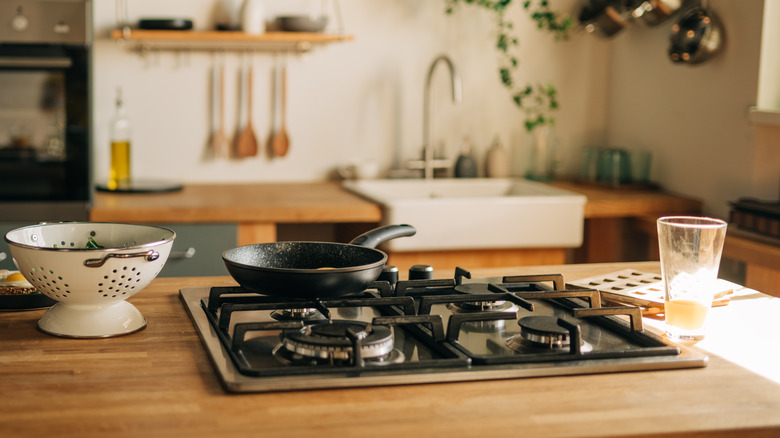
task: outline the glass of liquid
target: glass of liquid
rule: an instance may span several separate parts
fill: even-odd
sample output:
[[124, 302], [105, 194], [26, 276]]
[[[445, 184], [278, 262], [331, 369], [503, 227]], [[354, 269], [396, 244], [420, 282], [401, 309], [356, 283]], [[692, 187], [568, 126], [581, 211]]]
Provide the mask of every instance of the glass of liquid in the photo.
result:
[[699, 340], [704, 338], [708, 313], [712, 305], [727, 225], [724, 221], [712, 218], [684, 216], [660, 217], [657, 222], [662, 275], [665, 289], [665, 301], [664, 308], [667, 336], [674, 340]]

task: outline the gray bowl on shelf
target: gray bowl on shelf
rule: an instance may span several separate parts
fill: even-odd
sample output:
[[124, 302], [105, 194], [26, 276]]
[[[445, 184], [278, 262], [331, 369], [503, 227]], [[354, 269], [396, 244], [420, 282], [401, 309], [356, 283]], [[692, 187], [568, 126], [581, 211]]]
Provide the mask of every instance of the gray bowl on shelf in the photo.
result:
[[328, 20], [328, 16], [322, 16], [315, 18], [305, 15], [296, 15], [294, 16], [280, 16], [276, 19], [278, 27], [280, 31], [297, 32], [322, 32], [326, 27]]

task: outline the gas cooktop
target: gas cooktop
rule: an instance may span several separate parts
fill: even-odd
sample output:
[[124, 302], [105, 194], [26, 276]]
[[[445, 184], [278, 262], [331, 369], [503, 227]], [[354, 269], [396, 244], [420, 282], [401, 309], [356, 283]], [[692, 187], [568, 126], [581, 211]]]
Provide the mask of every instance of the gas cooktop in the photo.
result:
[[293, 300], [254, 293], [238, 287], [193, 287], [180, 289], [180, 295], [226, 390], [233, 392], [257, 392], [498, 379], [702, 367], [707, 365], [707, 357], [643, 329], [640, 308], [631, 306], [605, 307], [597, 290], [566, 288], [562, 275], [512, 276], [470, 279], [470, 273], [458, 267], [453, 278], [438, 279], [428, 278], [394, 282], [376, 281], [365, 291], [340, 298], [317, 300]]

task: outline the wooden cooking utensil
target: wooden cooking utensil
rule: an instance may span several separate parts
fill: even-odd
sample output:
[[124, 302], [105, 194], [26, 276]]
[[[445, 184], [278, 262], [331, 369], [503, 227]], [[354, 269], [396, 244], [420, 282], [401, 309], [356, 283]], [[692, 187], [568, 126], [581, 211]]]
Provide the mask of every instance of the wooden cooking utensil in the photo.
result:
[[289, 149], [289, 139], [286, 130], [286, 74], [286, 68], [283, 63], [281, 66], [277, 65], [275, 73], [275, 82], [276, 88], [275, 92], [276, 120], [278, 127], [272, 135], [271, 142], [271, 148], [275, 156], [282, 157], [286, 155]]
[[239, 134], [236, 146], [236, 153], [237, 157], [244, 158], [257, 155], [258, 149], [257, 139], [252, 126], [252, 82], [253, 70], [251, 64], [243, 70], [243, 81], [242, 85], [244, 100], [246, 100], [246, 124]]
[[211, 144], [211, 150], [213, 158], [228, 158], [230, 154], [230, 143], [224, 129], [224, 70], [221, 60], [214, 65], [212, 80], [213, 106], [212, 111], [212, 116], [213, 132]]

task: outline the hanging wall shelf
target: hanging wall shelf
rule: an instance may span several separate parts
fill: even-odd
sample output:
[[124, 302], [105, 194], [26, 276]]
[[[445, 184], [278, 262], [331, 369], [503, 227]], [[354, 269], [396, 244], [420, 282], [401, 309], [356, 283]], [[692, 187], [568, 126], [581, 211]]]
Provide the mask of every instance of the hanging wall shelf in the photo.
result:
[[315, 47], [331, 43], [353, 40], [353, 36], [317, 33], [289, 32], [269, 32], [257, 35], [231, 31], [186, 31], [164, 30], [138, 30], [126, 28], [113, 30], [111, 34], [111, 38], [118, 41], [123, 41], [142, 52], [150, 50], [203, 50], [208, 51], [217, 50], [221, 51], [228, 50], [249, 50], [256, 51], [306, 53]]

